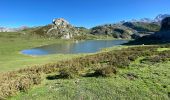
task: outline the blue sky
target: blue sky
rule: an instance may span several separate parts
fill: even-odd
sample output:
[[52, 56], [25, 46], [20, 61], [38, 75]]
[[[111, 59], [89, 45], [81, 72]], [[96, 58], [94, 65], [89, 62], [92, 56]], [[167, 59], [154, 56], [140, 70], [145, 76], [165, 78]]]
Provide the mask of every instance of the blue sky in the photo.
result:
[[170, 0], [0, 0], [0, 26], [12, 27], [27, 26], [36, 26], [45, 25], [51, 23], [52, 19], [55, 18], [60, 18], [60, 17], [64, 18], [70, 22], [72, 24], [76, 26], [83, 26], [89, 28], [98, 25], [102, 24], [120, 22], [118, 21], [125, 20], [138, 19], [147, 17], [148, 18], [154, 18], [156, 15], [161, 14], [170, 14]]

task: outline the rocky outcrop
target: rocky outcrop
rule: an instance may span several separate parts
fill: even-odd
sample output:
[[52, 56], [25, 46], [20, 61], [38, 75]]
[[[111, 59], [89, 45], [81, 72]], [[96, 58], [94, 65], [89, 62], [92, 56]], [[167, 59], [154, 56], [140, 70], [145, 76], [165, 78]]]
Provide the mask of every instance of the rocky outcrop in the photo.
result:
[[57, 18], [59, 19], [54, 19], [52, 22], [52, 24], [47, 25], [40, 28], [34, 31], [33, 33], [38, 34], [44, 36], [57, 38], [68, 39], [74, 38], [73, 37], [84, 33], [78, 29], [80, 28], [77, 28], [71, 25], [69, 22], [62, 18]]

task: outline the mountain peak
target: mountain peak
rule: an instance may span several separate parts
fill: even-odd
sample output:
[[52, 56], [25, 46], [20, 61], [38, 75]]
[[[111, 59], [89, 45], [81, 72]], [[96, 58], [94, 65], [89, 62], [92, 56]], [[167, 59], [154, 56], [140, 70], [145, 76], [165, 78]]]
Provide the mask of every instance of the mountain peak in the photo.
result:
[[161, 22], [164, 18], [169, 17], [170, 17], [170, 14], [159, 14], [159, 15], [155, 17], [154, 21], [157, 22]]

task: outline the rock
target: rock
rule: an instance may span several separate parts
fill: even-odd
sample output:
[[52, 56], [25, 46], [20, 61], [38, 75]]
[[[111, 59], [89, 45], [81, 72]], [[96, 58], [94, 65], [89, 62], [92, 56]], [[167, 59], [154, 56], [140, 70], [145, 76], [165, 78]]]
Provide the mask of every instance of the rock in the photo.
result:
[[62, 26], [67, 27], [65, 26], [69, 25], [69, 22], [62, 18], [57, 18], [59, 19], [53, 19], [53, 24], [58, 26]]
[[161, 31], [170, 31], [170, 17], [167, 17], [163, 19], [161, 25]]

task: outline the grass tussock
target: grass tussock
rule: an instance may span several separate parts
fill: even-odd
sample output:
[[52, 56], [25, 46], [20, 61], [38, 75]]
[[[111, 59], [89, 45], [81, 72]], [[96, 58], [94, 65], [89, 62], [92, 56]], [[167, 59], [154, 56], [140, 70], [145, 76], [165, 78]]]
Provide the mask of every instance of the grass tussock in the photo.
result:
[[115, 68], [111, 66], [107, 66], [107, 67], [100, 68], [95, 70], [94, 75], [94, 76], [98, 76], [107, 77], [112, 76], [112, 75], [117, 73], [117, 72], [116, 68]]

